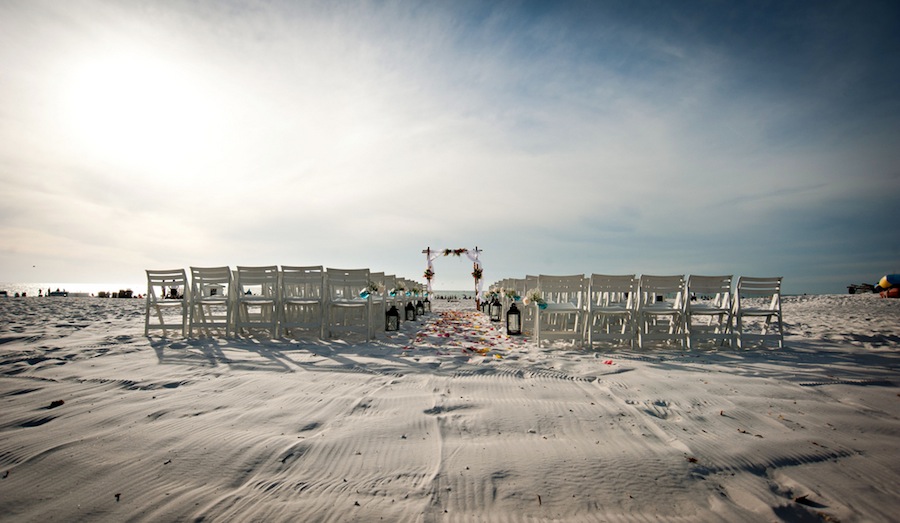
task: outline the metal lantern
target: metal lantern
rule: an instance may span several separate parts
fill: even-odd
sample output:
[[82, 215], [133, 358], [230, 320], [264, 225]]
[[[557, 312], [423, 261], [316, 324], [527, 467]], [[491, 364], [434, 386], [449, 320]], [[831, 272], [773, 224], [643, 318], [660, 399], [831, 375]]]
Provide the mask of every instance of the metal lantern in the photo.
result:
[[416, 315], [419, 316], [423, 316], [425, 313], [425, 306], [422, 300], [418, 300], [416, 304]]
[[521, 313], [514, 303], [512, 303], [506, 315], [506, 319], [507, 335], [521, 335], [522, 331], [521, 317]]
[[388, 311], [386, 311], [385, 320], [385, 331], [398, 331], [399, 329], [400, 317], [399, 312], [396, 306], [392, 305]]
[[425, 312], [428, 313], [432, 313], [431, 302], [427, 296], [426, 297], [424, 301]]
[[412, 302], [408, 302], [405, 308], [405, 321], [416, 321], [416, 310], [415, 306], [413, 306]]
[[494, 297], [494, 299], [490, 305], [490, 319], [493, 323], [495, 321], [497, 322], [501, 321], [502, 309], [501, 303], [497, 297]]

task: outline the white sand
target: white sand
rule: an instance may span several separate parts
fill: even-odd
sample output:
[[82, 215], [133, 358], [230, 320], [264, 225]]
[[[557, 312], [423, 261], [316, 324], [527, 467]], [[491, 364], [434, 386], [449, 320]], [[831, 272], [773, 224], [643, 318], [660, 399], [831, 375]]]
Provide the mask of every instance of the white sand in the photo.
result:
[[785, 298], [786, 349], [698, 351], [542, 348], [521, 339], [507, 340], [475, 312], [404, 327], [399, 334], [369, 343], [144, 338], [142, 300], [9, 298], [0, 304], [0, 519], [20, 521], [644, 521], [896, 521], [900, 510], [900, 302], [868, 295]]

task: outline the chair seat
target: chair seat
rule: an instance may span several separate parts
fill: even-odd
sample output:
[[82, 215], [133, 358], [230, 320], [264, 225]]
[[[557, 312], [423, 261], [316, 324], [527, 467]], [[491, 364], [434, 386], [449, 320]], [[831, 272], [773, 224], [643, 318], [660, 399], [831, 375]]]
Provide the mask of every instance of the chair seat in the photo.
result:
[[252, 304], [256, 303], [261, 304], [271, 304], [276, 302], [276, 299], [274, 297], [260, 296], [244, 296], [240, 301], [244, 304]]
[[299, 305], [317, 305], [321, 303], [321, 300], [316, 298], [284, 298], [283, 301], [284, 304]]
[[612, 314], [631, 314], [632, 309], [624, 304], [620, 305], [611, 305], [600, 307], [592, 307], [589, 312], [593, 313]]
[[778, 315], [778, 311], [767, 310], [761, 309], [741, 309], [741, 316], [773, 316]]
[[662, 314], [669, 315], [675, 312], [681, 312], [681, 308], [678, 306], [667, 302], [663, 302], [659, 304], [646, 305], [642, 307], [642, 312], [645, 314]]
[[691, 305], [691, 309], [694, 313], [704, 315], [729, 314], [731, 310], [730, 308], [725, 308], [710, 306], [701, 304], [699, 305]]
[[544, 312], [578, 312], [581, 310], [577, 306], [571, 303], [547, 303]]
[[335, 298], [331, 300], [331, 304], [337, 306], [351, 306], [364, 307], [368, 305], [368, 301], [366, 299], [358, 298], [345, 299], [343, 298]]

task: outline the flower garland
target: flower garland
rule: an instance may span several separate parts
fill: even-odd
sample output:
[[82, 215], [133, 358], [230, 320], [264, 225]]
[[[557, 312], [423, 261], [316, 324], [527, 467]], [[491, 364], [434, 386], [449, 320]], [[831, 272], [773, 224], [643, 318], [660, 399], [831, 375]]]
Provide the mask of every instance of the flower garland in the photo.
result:
[[476, 290], [476, 300], [480, 300], [482, 296], [483, 276], [483, 272], [481, 264], [479, 260], [479, 255], [482, 251], [476, 247], [474, 250], [463, 248], [452, 249], [446, 248], [442, 250], [433, 250], [429, 247], [421, 252], [426, 255], [427, 266], [423, 276], [428, 281], [427, 288], [430, 294], [432, 287], [432, 281], [435, 275], [432, 265], [432, 262], [439, 256], [443, 255], [444, 257], [452, 255], [458, 257], [464, 254], [474, 263], [474, 268], [472, 275], [475, 280]]

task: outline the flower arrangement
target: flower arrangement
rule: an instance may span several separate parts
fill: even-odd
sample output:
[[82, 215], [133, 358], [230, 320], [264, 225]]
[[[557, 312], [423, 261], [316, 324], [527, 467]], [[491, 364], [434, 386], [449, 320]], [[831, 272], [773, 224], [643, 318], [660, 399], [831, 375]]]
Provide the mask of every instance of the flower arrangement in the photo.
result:
[[434, 276], [434, 271], [431, 269], [429, 268], [425, 270], [424, 276], [429, 282]]
[[383, 292], [384, 288], [383, 284], [371, 281], [369, 281], [367, 287], [360, 291], [359, 297], [363, 299], [367, 299], [371, 294]]
[[468, 252], [468, 249], [462, 248], [458, 249], [444, 249], [443, 254], [445, 256], [453, 255], [458, 257], [462, 255], [463, 254]]
[[509, 299], [515, 301], [519, 301], [520, 297], [518, 293], [515, 289], [506, 289], [505, 292], [505, 296]]
[[527, 306], [532, 303], [536, 304], [540, 309], [546, 308], [547, 305], [545, 300], [542, 298], [542, 294], [540, 289], [536, 288], [528, 291], [523, 299], [523, 304]]
[[482, 271], [481, 267], [476, 267], [472, 273], [472, 275], [476, 281], [482, 279], [483, 273], [483, 269]]

